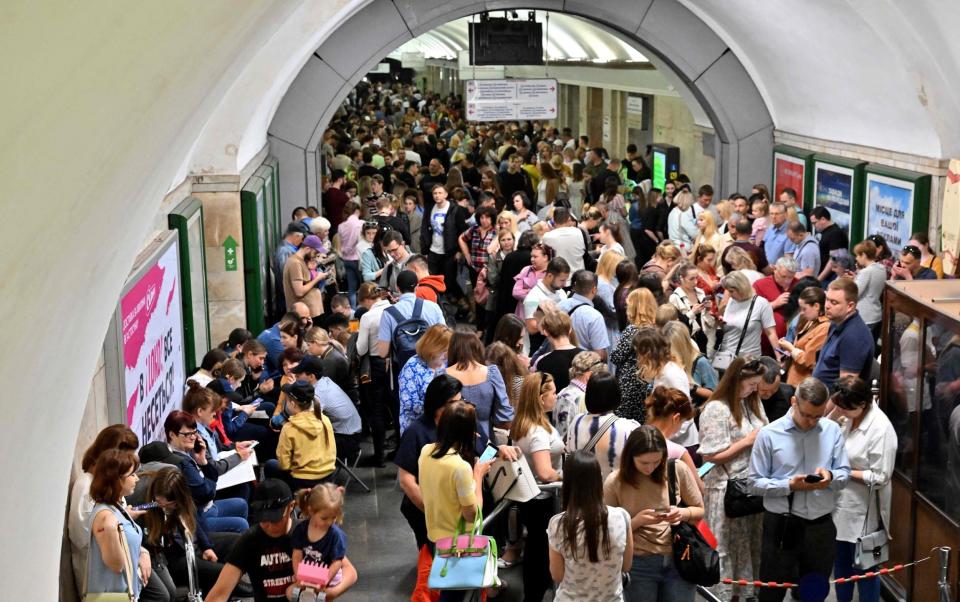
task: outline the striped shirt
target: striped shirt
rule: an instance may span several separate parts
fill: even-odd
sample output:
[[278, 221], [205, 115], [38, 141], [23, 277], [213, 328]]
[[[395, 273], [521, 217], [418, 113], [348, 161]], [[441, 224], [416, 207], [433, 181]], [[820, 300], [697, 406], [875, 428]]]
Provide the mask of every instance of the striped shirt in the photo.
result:
[[[594, 449], [600, 465], [602, 475], [604, 479], [614, 470], [619, 468], [620, 456], [630, 433], [641, 425], [637, 421], [625, 418], [618, 418], [601, 438]], [[575, 417], [567, 430], [565, 441], [567, 453], [586, 448], [587, 444], [610, 414], [601, 415], [586, 413]]]

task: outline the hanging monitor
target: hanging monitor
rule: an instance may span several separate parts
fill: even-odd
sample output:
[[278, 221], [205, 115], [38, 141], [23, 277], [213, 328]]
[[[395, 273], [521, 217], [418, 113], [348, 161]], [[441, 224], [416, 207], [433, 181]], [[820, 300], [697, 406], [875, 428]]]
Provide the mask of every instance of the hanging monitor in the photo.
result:
[[469, 22], [470, 61], [471, 65], [544, 65], [543, 50], [543, 32], [542, 25], [534, 20], [534, 12], [530, 10], [527, 20], [510, 20], [505, 17], [497, 18], [490, 17], [485, 12], [480, 18], [480, 22]]

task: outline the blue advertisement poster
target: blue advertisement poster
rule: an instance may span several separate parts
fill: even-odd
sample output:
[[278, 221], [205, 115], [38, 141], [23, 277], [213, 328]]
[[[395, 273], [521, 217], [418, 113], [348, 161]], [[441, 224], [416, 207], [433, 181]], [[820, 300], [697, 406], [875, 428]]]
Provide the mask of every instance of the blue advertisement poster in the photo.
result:
[[865, 236], [879, 234], [883, 236], [894, 256], [898, 256], [901, 248], [909, 241], [913, 224], [912, 205], [915, 184], [875, 174], [867, 174], [867, 203], [865, 223]]
[[854, 173], [852, 169], [818, 162], [815, 166], [815, 205], [824, 205], [830, 212], [832, 221], [849, 235], [851, 218]]

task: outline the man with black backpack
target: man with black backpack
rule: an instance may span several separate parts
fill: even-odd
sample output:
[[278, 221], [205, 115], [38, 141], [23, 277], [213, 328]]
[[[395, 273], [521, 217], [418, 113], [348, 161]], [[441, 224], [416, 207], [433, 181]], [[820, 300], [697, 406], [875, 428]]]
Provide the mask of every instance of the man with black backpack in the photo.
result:
[[[414, 292], [418, 282], [417, 274], [410, 270], [402, 270], [397, 277], [397, 286], [401, 295], [396, 303], [384, 309], [380, 319], [377, 340], [376, 359], [386, 363], [388, 387], [385, 383], [377, 389], [383, 393], [368, 401], [372, 404], [382, 404], [389, 408], [394, 424], [398, 424], [399, 406], [396, 383], [400, 370], [407, 361], [416, 354], [416, 344], [430, 326], [437, 324], [445, 324], [444, 316], [439, 306], [433, 302], [417, 298]], [[382, 466], [385, 434], [385, 429], [379, 425], [370, 425], [373, 432], [375, 454], [364, 462], [365, 465]]]

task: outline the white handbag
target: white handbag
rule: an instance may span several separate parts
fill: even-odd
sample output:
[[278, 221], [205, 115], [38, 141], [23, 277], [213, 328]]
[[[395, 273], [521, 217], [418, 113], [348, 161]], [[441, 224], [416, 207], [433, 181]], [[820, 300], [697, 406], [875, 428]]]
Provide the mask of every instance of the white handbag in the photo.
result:
[[[889, 560], [889, 538], [885, 529], [880, 504], [880, 495], [879, 490], [875, 491], [874, 484], [869, 487], [867, 510], [861, 535], [857, 540], [855, 545], [854, 566], [862, 570], [871, 569]], [[873, 499], [875, 499], [878, 517], [878, 530], [867, 533], [868, 522]]]
[[521, 454], [517, 461], [511, 461], [499, 459], [494, 461], [486, 477], [486, 483], [497, 502], [506, 499], [521, 503], [531, 500], [542, 492], [525, 457]]

